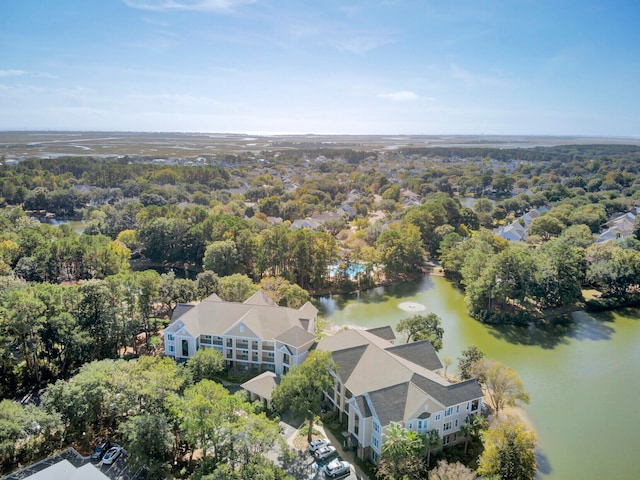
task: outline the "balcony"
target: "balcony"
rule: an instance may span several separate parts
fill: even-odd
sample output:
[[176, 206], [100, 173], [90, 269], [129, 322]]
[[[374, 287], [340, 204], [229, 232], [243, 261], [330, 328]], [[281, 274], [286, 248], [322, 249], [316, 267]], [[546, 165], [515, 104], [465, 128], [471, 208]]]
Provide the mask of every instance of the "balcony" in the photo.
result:
[[275, 363], [275, 357], [262, 354], [262, 362], [267, 363]]
[[248, 341], [236, 341], [236, 348], [241, 349], [247, 349], [249, 348], [249, 344]]
[[262, 350], [265, 351], [269, 351], [273, 352], [275, 347], [273, 345], [263, 344], [262, 346]]
[[247, 354], [243, 354], [237, 353], [236, 356], [236, 360], [241, 361], [248, 361], [249, 357]]

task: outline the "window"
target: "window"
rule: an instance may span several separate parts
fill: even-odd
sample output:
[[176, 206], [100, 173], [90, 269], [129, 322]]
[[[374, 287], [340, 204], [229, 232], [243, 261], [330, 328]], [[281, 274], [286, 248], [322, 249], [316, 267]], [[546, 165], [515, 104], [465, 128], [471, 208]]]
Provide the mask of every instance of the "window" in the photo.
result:
[[227, 347], [232, 347], [233, 343], [232, 345], [232, 339], [230, 338], [228, 339], [227, 340]]
[[471, 402], [467, 402], [466, 409], [468, 411], [469, 411], [471, 406]]
[[447, 417], [453, 414], [453, 407], [446, 408], [444, 416]]
[[435, 415], [435, 421], [436, 421], [440, 420], [441, 416], [439, 412], [438, 414]]
[[168, 338], [169, 341], [174, 341], [174, 336], [172, 334], [168, 334], [167, 338]]
[[456, 414], [460, 413], [460, 405], [456, 405]]
[[410, 430], [414, 429], [413, 428], [413, 422], [411, 421], [412, 422], [408, 422], [408, 424], [407, 428]]
[[418, 420], [417, 422], [417, 426], [418, 430], [424, 429], [423, 428], [423, 422], [422, 420]]
[[359, 434], [359, 418], [357, 414], [355, 415], [354, 416], [354, 433], [357, 437]]
[[378, 433], [380, 433], [380, 424], [378, 422], [374, 421], [373, 424], [373, 430]]
[[372, 439], [373, 446], [376, 448], [379, 448], [379, 442], [378, 438], [374, 436]]
[[445, 436], [443, 439], [443, 445], [449, 445], [450, 441], [450, 440], [449, 436]]
[[454, 424], [454, 428], [455, 427], [457, 428], [459, 424], [459, 420], [457, 419], [456, 419]]
[[452, 422], [450, 421], [448, 422], [446, 422], [443, 426], [443, 432], [447, 432], [447, 431], [451, 430], [452, 426]]
[[474, 411], [478, 410], [479, 404], [479, 400], [476, 399], [471, 402], [471, 410]]
[[169, 352], [173, 352], [171, 353], [175, 352], [175, 347], [172, 345], [170, 345], [169, 348]]
[[239, 331], [240, 333], [244, 333], [245, 329], [244, 325], [240, 325], [239, 327]]
[[189, 355], [189, 345], [188, 340], [182, 340], [182, 356], [184, 357], [188, 357]]

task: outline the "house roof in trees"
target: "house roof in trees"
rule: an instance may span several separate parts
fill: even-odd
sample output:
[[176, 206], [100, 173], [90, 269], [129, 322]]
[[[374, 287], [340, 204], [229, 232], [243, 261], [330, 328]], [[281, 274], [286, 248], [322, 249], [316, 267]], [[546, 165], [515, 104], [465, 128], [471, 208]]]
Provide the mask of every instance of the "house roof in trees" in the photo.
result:
[[175, 308], [172, 314], [171, 320], [172, 322], [176, 319], [180, 317], [189, 310], [195, 306], [195, 304], [191, 303], [178, 303]]
[[[186, 331], [192, 336], [207, 335], [219, 336], [230, 335], [252, 339], [258, 338], [264, 341], [272, 341], [284, 334], [288, 342], [301, 342], [303, 343], [288, 343], [296, 348], [308, 343], [310, 338], [313, 334], [314, 321], [317, 311], [309, 302], [298, 309], [278, 306], [260, 290], [243, 303], [227, 302], [216, 296], [210, 296], [191, 308], [185, 309], [181, 315], [175, 317], [165, 331], [170, 333], [178, 330], [183, 325]], [[295, 326], [300, 331], [292, 330]]]

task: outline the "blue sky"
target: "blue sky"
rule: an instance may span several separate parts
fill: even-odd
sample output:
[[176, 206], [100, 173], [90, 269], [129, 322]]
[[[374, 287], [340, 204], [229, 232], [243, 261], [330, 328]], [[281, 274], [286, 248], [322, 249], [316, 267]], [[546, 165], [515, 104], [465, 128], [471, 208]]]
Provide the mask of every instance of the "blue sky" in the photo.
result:
[[640, 2], [635, 1], [493, 0], [101, 0], [0, 0], [0, 129], [171, 131], [277, 133], [453, 134], [500, 134], [640, 136]]

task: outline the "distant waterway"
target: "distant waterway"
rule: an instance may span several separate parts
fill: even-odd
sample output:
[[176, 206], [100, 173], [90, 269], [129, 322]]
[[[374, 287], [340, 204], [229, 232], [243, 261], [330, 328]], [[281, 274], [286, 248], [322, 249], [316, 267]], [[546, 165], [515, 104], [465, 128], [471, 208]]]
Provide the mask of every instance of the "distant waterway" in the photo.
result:
[[440, 354], [456, 359], [467, 345], [476, 345], [489, 357], [503, 362], [518, 371], [531, 395], [531, 402], [525, 409], [536, 427], [539, 443], [540, 479], [625, 479], [640, 478], [636, 449], [640, 442], [640, 419], [637, 395], [640, 391], [640, 311], [629, 309], [620, 312], [592, 315], [577, 311], [569, 322], [541, 327], [491, 327], [480, 323], [467, 316], [463, 294], [443, 277], [425, 277], [420, 281], [392, 287], [381, 287], [358, 294], [317, 298], [320, 316], [337, 326], [350, 326], [368, 328], [389, 325], [395, 328], [399, 321], [416, 313], [425, 314], [432, 312], [440, 316], [444, 330], [444, 346]]
[[69, 225], [70, 228], [77, 233], [83, 233], [85, 226], [85, 222], [82, 220], [73, 220], [50, 218], [38, 219], [43, 223], [47, 223], [57, 227], [63, 225]]

